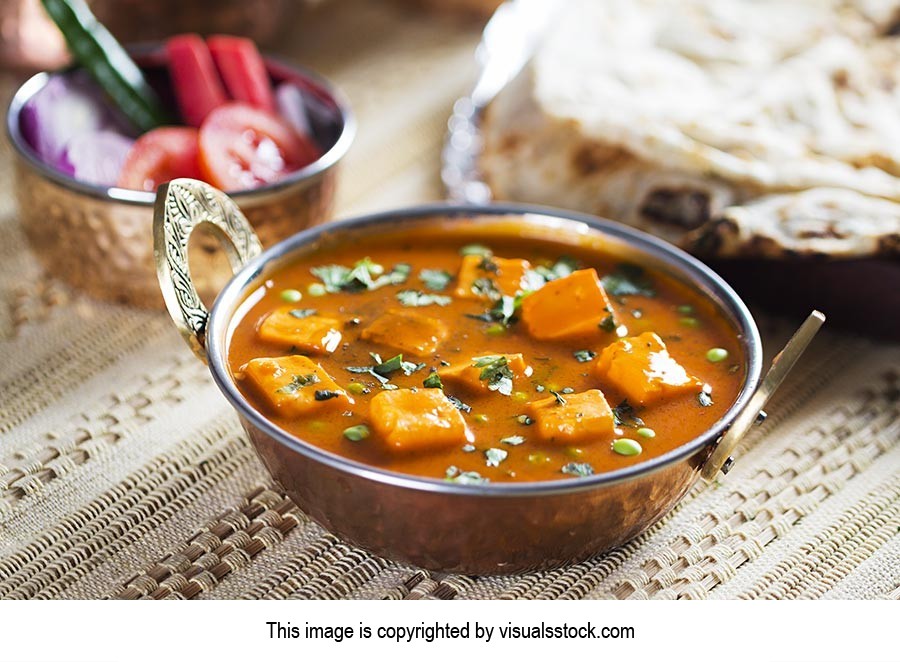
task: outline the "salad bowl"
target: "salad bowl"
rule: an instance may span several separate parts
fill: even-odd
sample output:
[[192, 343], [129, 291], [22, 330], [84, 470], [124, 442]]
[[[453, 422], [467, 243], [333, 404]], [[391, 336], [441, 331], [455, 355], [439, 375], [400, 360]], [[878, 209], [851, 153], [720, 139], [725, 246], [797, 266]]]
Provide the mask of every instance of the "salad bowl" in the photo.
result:
[[[46, 87], [79, 72], [76, 68], [35, 74], [18, 89], [8, 109], [6, 128], [14, 153], [15, 189], [23, 231], [46, 273], [98, 299], [147, 308], [162, 307], [153, 267], [151, 230], [155, 193], [91, 184], [63, 172], [39, 158], [28, 134], [28, 103]], [[302, 229], [328, 220], [333, 206], [339, 162], [346, 153], [355, 135], [355, 120], [346, 99], [330, 83], [306, 69], [271, 58], [265, 58], [266, 68], [273, 83], [292, 82], [301, 90], [307, 103], [313, 136], [321, 150], [321, 157], [277, 182], [252, 189], [231, 192], [266, 246]], [[130, 51], [150, 81], [167, 97], [166, 55], [162, 45], [136, 47]], [[203, 240], [198, 243], [198, 266], [211, 274], [219, 263], [212, 244]], [[203, 293], [215, 291], [214, 281], [197, 283]]]

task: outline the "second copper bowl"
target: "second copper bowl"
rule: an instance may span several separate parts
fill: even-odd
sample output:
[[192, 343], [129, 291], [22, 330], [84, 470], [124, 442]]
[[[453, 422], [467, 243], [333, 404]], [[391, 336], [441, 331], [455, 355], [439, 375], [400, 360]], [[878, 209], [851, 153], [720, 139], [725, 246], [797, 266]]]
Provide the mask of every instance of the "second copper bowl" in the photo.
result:
[[[32, 248], [47, 273], [96, 298], [143, 307], [162, 307], [153, 261], [152, 222], [155, 193], [86, 184], [60, 172], [40, 160], [23, 135], [20, 118], [25, 104], [55, 76], [66, 75], [67, 71], [36, 74], [17, 90], [7, 115], [7, 130], [15, 155], [15, 189], [22, 226]], [[274, 82], [293, 81], [315, 102], [317, 113], [311, 115], [315, 137], [324, 154], [317, 160], [277, 183], [251, 190], [230, 193], [247, 216], [264, 245], [271, 245], [309, 226], [328, 220], [333, 207], [338, 163], [350, 147], [355, 131], [355, 120], [343, 95], [327, 82], [307, 70], [269, 58], [266, 65]], [[134, 54], [151, 81], [166, 92], [165, 56], [161, 47], [135, 48]], [[215, 273], [214, 245], [206, 240], [196, 256], [198, 273]], [[201, 293], [216, 292], [222, 283], [200, 281]]]

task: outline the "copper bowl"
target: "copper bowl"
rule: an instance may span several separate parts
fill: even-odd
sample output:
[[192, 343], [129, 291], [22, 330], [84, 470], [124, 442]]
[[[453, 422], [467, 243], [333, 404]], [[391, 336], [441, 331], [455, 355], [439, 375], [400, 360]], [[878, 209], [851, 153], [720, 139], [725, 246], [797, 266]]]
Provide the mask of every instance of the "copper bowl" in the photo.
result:
[[[23, 136], [21, 118], [24, 105], [55, 76], [67, 75], [68, 70], [38, 73], [22, 85], [12, 99], [7, 116], [7, 131], [15, 153], [15, 189], [22, 226], [33, 250], [47, 273], [99, 299], [144, 307], [161, 307], [152, 254], [152, 222], [155, 193], [92, 185], [77, 180], [42, 162]], [[310, 113], [316, 139], [324, 152], [321, 158], [274, 184], [251, 190], [231, 192], [266, 246], [272, 244], [304, 228], [328, 220], [333, 207], [338, 163], [347, 151], [355, 133], [355, 120], [343, 95], [323, 79], [305, 69], [267, 57], [268, 70], [274, 82], [293, 81], [317, 101], [317, 114]], [[158, 46], [132, 48], [135, 57], [163, 98], [170, 97], [164, 51]], [[200, 272], [214, 274], [217, 257], [208, 243], [201, 243], [197, 267]], [[222, 283], [208, 277], [197, 285], [205, 292], [218, 290]]]
[[[172, 318], [199, 357], [208, 364], [213, 378], [238, 415], [265, 467], [296, 503], [321, 525], [352, 543], [380, 555], [431, 569], [474, 574], [512, 573], [558, 566], [613, 548], [640, 534], [671, 510], [718, 455], [713, 472], [723, 465], [720, 450], [731, 450], [722, 437], [726, 430], [740, 435], [760, 411], [758, 397], [770, 379], [758, 389], [762, 360], [760, 336], [749, 311], [730, 287], [702, 263], [666, 242], [626, 226], [576, 213], [522, 205], [433, 205], [371, 215], [304, 231], [263, 252], [232, 200], [201, 182], [182, 179], [161, 187], [154, 228], [161, 288]], [[384, 230], [424, 225], [434, 228], [465, 226], [469, 232], [499, 232], [582, 245], [611, 247], [617, 255], [663, 272], [684, 283], [712, 302], [730, 323], [741, 343], [746, 379], [730, 410], [703, 434], [664, 455], [624, 469], [575, 480], [474, 485], [464, 485], [377, 469], [325, 451], [283, 431], [252, 405], [237, 388], [226, 358], [233, 324], [271, 274], [289, 261], [344, 241], [359, 242]], [[229, 246], [235, 266], [244, 263], [207, 312], [191, 284], [184, 247], [194, 227], [210, 224]], [[789, 346], [772, 372], [789, 368], [793, 361]]]

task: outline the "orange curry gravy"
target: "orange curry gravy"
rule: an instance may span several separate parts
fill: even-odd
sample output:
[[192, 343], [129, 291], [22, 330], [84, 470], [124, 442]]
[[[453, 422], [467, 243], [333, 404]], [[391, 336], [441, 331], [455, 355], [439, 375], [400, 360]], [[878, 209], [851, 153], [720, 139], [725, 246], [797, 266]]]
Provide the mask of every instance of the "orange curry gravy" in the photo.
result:
[[[411, 231], [323, 249], [280, 269], [265, 283], [265, 293], [234, 326], [227, 357], [239, 388], [256, 408], [292, 435], [334, 453], [387, 470], [461, 482], [538, 481], [571, 478], [619, 469], [664, 454], [707, 430], [734, 403], [745, 377], [745, 359], [736, 332], [707, 299], [663, 274], [626, 267], [614, 256], [595, 249], [502, 235], [473, 237], [447, 230], [439, 240]], [[435, 369], [441, 377], [444, 401], [455, 402], [465, 428], [462, 438], [447, 430], [415, 429], [412, 438], [389, 443], [381, 432], [411, 416], [413, 425], [429, 425], [418, 400], [385, 400], [372, 410], [372, 401], [387, 390], [421, 393]], [[402, 351], [405, 370], [383, 370], [382, 379], [364, 370], [389, 361], [416, 339], [403, 331], [403, 312], [437, 321], [447, 334], [433, 352]], [[273, 371], [272, 364], [252, 372], [248, 366], [252, 359], [306, 355], [332, 384], [318, 379], [311, 369]], [[527, 275], [523, 284], [538, 290], [529, 296], [494, 300], [518, 278], [521, 259], [545, 278]], [[360, 264], [375, 284], [388, 273], [397, 282], [372, 289], [347, 277], [346, 269], [327, 269], [314, 276], [310, 269], [332, 265], [350, 268]], [[275, 310], [299, 321], [300, 331], [276, 324], [264, 334], [265, 321]], [[386, 336], [365, 332], [391, 311], [400, 313], [400, 327], [386, 325]], [[617, 369], [597, 367], [605, 348], [618, 342]], [[599, 305], [592, 269], [596, 270], [609, 301], [613, 317]], [[489, 358], [519, 354], [523, 359], [504, 363], [515, 370], [506, 384], [503, 361]], [[550, 417], [539, 424], [533, 402], [551, 399], [542, 409]], [[556, 282], [555, 289], [528, 309], [525, 302]], [[471, 367], [466, 380], [446, 376], [451, 369]], [[658, 389], [655, 373], [682, 385]], [[661, 340], [671, 357], [661, 363], [659, 350], [651, 333]], [[582, 392], [591, 392], [590, 407], [576, 412]], [[305, 397], [303, 408], [273, 402]], [[463, 259], [469, 259], [470, 274], [460, 283]], [[323, 286], [335, 289], [350, 281], [350, 288], [322, 293]], [[613, 410], [611, 419], [605, 416], [603, 398]], [[651, 394], [645, 404], [635, 401], [646, 391]], [[564, 334], [557, 338], [538, 338], [549, 333]], [[492, 251], [485, 257], [475, 243]], [[559, 434], [546, 432], [559, 422]], [[481, 279], [472, 288], [472, 272]], [[330, 330], [328, 320], [339, 322]]]

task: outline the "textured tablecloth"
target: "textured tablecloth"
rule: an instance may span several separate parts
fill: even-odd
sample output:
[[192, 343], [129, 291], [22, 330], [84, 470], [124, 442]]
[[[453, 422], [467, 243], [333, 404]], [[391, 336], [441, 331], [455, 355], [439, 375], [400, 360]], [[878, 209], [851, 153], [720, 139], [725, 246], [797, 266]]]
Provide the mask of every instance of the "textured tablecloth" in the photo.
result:
[[[900, 598], [900, 346], [824, 331], [769, 409], [769, 422], [750, 434], [734, 470], [716, 486], [697, 485], [674, 512], [640, 538], [610, 553], [558, 571], [499, 578], [444, 575], [395, 564], [348, 546], [310, 521], [271, 482], [204, 367], [191, 355], [165, 314], [95, 303], [43, 277], [21, 233], [12, 199], [9, 146], [2, 142], [0, 158], [0, 597], [309, 598], [550, 598], [739, 597]], [[360, 119], [360, 132], [343, 171], [339, 215], [440, 198], [439, 149], [450, 106], [471, 79], [479, 26], [410, 14], [374, 3], [341, 1], [304, 15], [282, 50], [334, 79], [349, 95]], [[792, 330], [787, 324], [759, 315], [768, 354], [777, 350]], [[17, 82], [7, 74], [0, 79], [4, 102]]]

